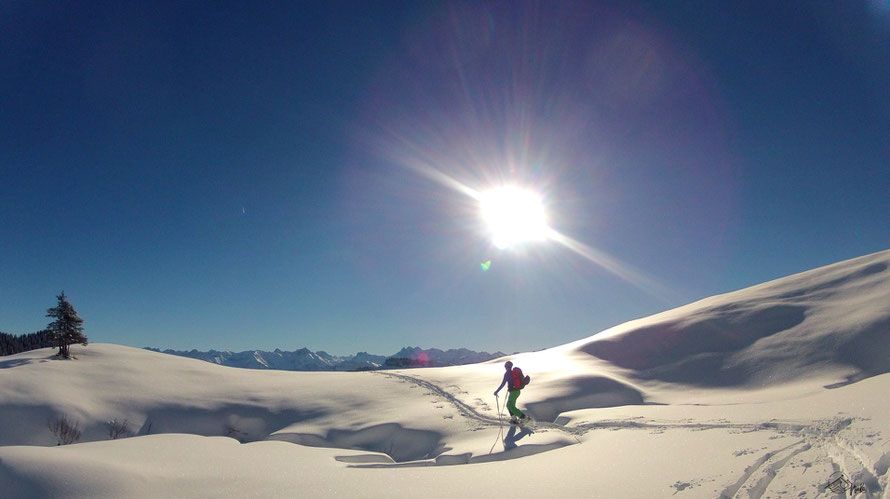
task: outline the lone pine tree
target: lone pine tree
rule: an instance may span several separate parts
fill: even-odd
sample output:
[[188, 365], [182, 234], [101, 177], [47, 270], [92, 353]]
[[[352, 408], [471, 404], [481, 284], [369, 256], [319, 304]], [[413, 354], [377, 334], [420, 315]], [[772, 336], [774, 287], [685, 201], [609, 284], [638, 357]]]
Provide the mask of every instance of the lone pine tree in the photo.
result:
[[59, 348], [59, 356], [66, 358], [70, 358], [70, 345], [76, 343], [87, 345], [87, 337], [83, 333], [83, 319], [80, 318], [71, 304], [67, 299], [64, 292], [57, 296], [58, 302], [57, 306], [47, 310], [47, 316], [56, 319], [48, 325], [47, 330], [51, 333], [56, 344]]

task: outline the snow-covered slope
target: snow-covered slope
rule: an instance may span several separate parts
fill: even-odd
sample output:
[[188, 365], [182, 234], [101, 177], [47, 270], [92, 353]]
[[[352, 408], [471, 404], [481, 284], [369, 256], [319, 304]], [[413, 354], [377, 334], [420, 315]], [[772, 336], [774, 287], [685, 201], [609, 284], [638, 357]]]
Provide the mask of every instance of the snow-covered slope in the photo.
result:
[[713, 297], [651, 317], [619, 326], [572, 345], [575, 349], [632, 371], [635, 378], [684, 383], [701, 386], [728, 386], [773, 384], [838, 369], [846, 373], [841, 381], [848, 383], [890, 371], [890, 275], [887, 251], [781, 279], [743, 290]]
[[[255, 371], [226, 368], [200, 361], [113, 345], [73, 346], [77, 360], [54, 360], [49, 349], [0, 358], [0, 482], [4, 497], [390, 496], [427, 497], [479, 496], [503, 493], [504, 478], [510, 476], [510, 494], [522, 497], [560, 496], [685, 497], [825, 497], [828, 478], [837, 470], [869, 491], [860, 497], [889, 497], [890, 439], [890, 274], [890, 250], [705, 300], [617, 327], [567, 345], [510, 357], [533, 378], [517, 404], [539, 420], [536, 429], [505, 428], [499, 413], [504, 401], [491, 393], [502, 378], [502, 360], [466, 366], [376, 373]], [[64, 415], [82, 431], [80, 443], [59, 447], [47, 426]], [[126, 438], [110, 440], [108, 421], [128, 422]]]

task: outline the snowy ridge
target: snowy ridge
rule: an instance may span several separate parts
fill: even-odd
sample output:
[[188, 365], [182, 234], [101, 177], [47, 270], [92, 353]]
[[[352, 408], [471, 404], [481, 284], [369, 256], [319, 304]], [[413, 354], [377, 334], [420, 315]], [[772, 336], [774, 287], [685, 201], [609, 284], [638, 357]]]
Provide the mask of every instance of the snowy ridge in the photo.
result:
[[[619, 326], [567, 345], [509, 357], [533, 378], [517, 404], [539, 422], [535, 428], [522, 429], [505, 425], [503, 390], [497, 399], [492, 393], [503, 373], [502, 359], [455, 367], [380, 372], [298, 372], [234, 369], [182, 357], [106, 344], [73, 347], [74, 361], [54, 360], [51, 348], [0, 358], [0, 482], [11, 497], [316, 496], [378, 497], [384, 495], [438, 497], [496, 495], [504, 484], [491, 478], [509, 473], [517, 478], [515, 494], [521, 497], [562, 496], [604, 496], [705, 498], [828, 497], [825, 487], [832, 473], [840, 472], [862, 491], [855, 497], [890, 498], [890, 335], [887, 330], [890, 298], [890, 250], [704, 300]], [[59, 447], [47, 424], [64, 415], [79, 425], [80, 443]], [[129, 421], [124, 439], [110, 440], [108, 421]], [[285, 354], [261, 357], [271, 366]]]
[[890, 371], [886, 353], [890, 351], [890, 333], [888, 252], [882, 252], [726, 294], [713, 297], [639, 321], [625, 324], [571, 345], [574, 349], [632, 371], [633, 378], [708, 386], [768, 385], [811, 376], [817, 367], [819, 371], [835, 368], [848, 373], [836, 386]]

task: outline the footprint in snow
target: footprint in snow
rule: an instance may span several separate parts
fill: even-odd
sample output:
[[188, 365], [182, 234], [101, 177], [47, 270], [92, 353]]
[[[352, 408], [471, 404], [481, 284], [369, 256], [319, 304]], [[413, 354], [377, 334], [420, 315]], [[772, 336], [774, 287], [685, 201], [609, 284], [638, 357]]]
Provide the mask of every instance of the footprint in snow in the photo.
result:
[[684, 482], [678, 481], [670, 487], [676, 489], [674, 493], [674, 495], [688, 488], [692, 488], [693, 487], [691, 483], [687, 482]]

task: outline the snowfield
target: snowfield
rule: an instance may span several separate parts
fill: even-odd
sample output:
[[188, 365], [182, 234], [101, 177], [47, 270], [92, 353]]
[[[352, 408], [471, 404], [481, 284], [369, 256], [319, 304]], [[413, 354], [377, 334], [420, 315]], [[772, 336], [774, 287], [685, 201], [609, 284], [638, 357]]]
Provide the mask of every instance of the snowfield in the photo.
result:
[[[506, 359], [459, 367], [373, 372], [297, 372], [237, 369], [108, 343], [71, 347], [76, 360], [56, 360], [49, 348], [0, 358], [0, 497], [493, 497], [505, 494], [520, 497], [561, 497], [794, 498], [843, 497], [826, 488], [839, 471], [858, 490], [846, 496], [890, 499], [890, 250], [699, 301], [655, 316], [625, 323], [585, 339], [543, 351], [509, 356], [532, 380], [517, 404], [538, 421], [532, 428], [509, 427], [500, 413], [506, 393], [493, 397]], [[79, 442], [61, 446], [48, 426], [65, 418], [81, 431]]]

